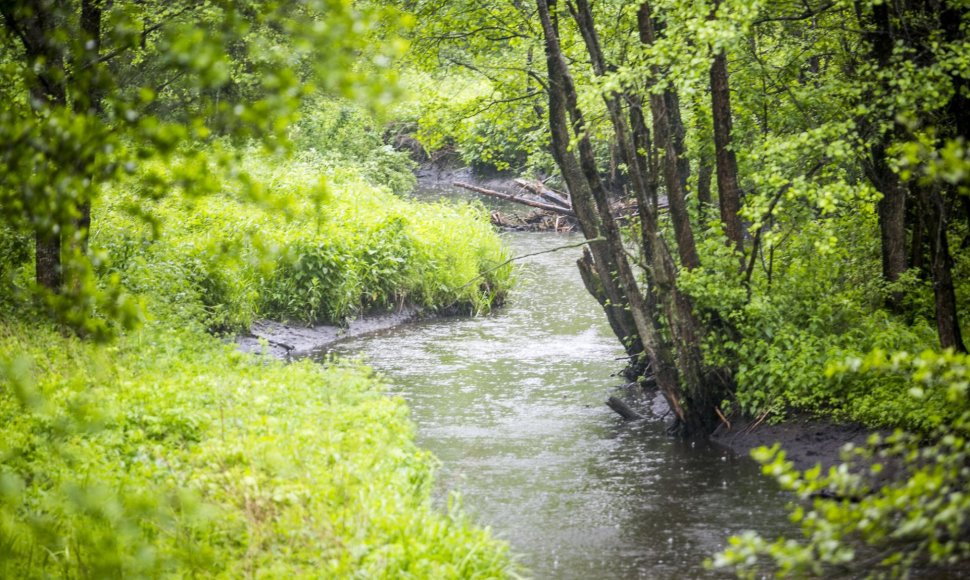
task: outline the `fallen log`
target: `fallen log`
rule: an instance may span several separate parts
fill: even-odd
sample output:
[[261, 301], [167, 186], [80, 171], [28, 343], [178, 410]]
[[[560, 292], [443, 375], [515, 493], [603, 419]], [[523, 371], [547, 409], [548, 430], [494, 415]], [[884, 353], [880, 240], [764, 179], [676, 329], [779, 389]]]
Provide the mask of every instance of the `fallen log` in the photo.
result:
[[513, 182], [530, 192], [558, 205], [572, 209], [571, 202], [568, 195], [551, 189], [541, 182], [517, 178]]
[[629, 421], [642, 419], [644, 417], [630, 407], [620, 399], [614, 396], [610, 396], [606, 402], [607, 406], [620, 415], [624, 420]]
[[560, 206], [518, 197], [500, 192], [484, 188], [461, 182], [455, 181], [452, 185], [459, 187], [478, 193], [518, 203], [551, 212], [569, 216], [575, 217], [575, 213], [571, 209]]

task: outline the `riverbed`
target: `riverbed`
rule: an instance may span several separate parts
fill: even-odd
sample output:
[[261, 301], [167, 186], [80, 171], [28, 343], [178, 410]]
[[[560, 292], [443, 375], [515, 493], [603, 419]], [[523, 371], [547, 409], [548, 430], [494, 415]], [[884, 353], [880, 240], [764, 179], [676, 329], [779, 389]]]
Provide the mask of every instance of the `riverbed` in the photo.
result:
[[[475, 520], [509, 542], [533, 577], [541, 578], [694, 578], [715, 575], [703, 569], [702, 561], [722, 547], [730, 534], [752, 529], [769, 538], [794, 531], [784, 508], [788, 499], [751, 459], [712, 444], [682, 442], [667, 437], [661, 419], [626, 423], [603, 404], [608, 395], [631, 396], [615, 373], [622, 369], [622, 352], [597, 303], [585, 292], [575, 265], [579, 247], [534, 256], [518, 262], [518, 281], [505, 306], [489, 316], [427, 320], [339, 342], [329, 352], [362, 358], [384, 376], [392, 395], [406, 398], [417, 426], [418, 443], [441, 459], [437, 496], [442, 503], [450, 490], [461, 493], [464, 508]], [[538, 252], [577, 243], [579, 236], [542, 233], [504, 234], [515, 255]]]

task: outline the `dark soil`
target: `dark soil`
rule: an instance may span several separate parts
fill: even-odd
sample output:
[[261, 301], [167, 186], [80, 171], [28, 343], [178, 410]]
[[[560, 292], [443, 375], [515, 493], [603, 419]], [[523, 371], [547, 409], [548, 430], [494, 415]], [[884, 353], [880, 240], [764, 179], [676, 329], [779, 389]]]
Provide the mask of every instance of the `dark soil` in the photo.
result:
[[843, 446], [849, 443], [861, 446], [873, 431], [859, 424], [841, 424], [829, 421], [813, 419], [794, 419], [778, 425], [765, 424], [755, 425], [756, 420], [746, 420], [732, 423], [730, 430], [726, 425], [721, 425], [711, 437], [712, 441], [728, 448], [737, 453], [748, 454], [752, 449], [762, 446], [771, 446], [777, 443], [784, 449], [787, 459], [793, 462], [797, 469], [804, 470], [819, 464], [824, 468], [840, 463], [840, 452]]
[[[786, 459], [792, 461], [797, 469], [804, 470], [820, 464], [825, 468], [842, 463], [840, 455], [844, 445], [851, 443], [857, 446], [863, 445], [873, 430], [857, 423], [838, 423], [834, 421], [810, 418], [795, 418], [780, 424], [768, 424], [754, 419], [731, 417], [730, 428], [723, 423], [710, 437], [710, 441], [741, 455], [748, 455], [755, 448], [780, 444], [786, 455]], [[652, 420], [669, 420], [673, 416], [661, 392], [653, 388], [642, 390], [632, 384], [623, 389], [623, 398], [640, 413]]]

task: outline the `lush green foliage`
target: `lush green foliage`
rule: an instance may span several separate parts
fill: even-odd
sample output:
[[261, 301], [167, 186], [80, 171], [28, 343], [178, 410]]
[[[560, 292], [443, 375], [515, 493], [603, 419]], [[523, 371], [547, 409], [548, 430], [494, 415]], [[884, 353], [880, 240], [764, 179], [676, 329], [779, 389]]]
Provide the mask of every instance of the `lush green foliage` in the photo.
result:
[[[880, 349], [888, 351], [914, 351], [933, 343], [936, 331], [928, 322], [932, 315], [931, 292], [926, 283], [915, 277], [902, 280], [897, 286], [906, 285], [911, 319], [897, 316], [882, 307], [891, 290], [879, 277], [875, 217], [870, 213], [852, 215], [845, 213], [822, 225], [809, 224], [763, 265], [762, 275], [754, 278], [750, 297], [737, 279], [736, 259], [720, 242], [703, 247], [705, 263], [721, 266], [687, 273], [682, 278], [682, 287], [696, 298], [698, 309], [731, 321], [738, 334], [732, 341], [713, 336], [705, 346], [712, 359], [731, 362], [736, 369], [737, 388], [733, 399], [724, 403], [723, 411], [739, 410], [750, 416], [766, 415], [775, 421], [806, 414], [861, 422], [873, 427], [901, 427], [925, 432], [954, 419], [963, 410], [937, 395], [918, 402], [907, 394], [909, 388], [901, 378], [856, 374], [833, 377], [825, 371], [830, 362]], [[832, 228], [842, 233], [842, 243], [821, 250], [818, 246], [828, 242]], [[766, 269], [773, 270], [769, 282]]]
[[515, 573], [505, 545], [465, 520], [452, 497], [446, 513], [431, 504], [434, 458], [415, 447], [406, 409], [365, 368], [341, 362], [288, 364], [239, 353], [208, 331], [244, 329], [256, 316], [339, 322], [363, 312], [411, 303], [433, 309], [484, 312], [506, 292], [510, 274], [505, 251], [478, 206], [409, 203], [396, 196], [414, 186], [409, 158], [384, 146], [372, 115], [396, 92], [391, 60], [404, 46], [391, 31], [375, 27], [390, 11], [380, 4], [339, 2], [5, 2], [0, 10], [0, 95], [7, 105], [0, 114], [0, 289], [0, 577], [64, 577], [499, 577]]
[[963, 410], [925, 438], [898, 430], [890, 436], [872, 435], [865, 446], [844, 450], [845, 463], [824, 473], [819, 467], [803, 472], [795, 469], [778, 447], [757, 449], [755, 456], [764, 466], [765, 473], [776, 478], [784, 488], [796, 493], [802, 503], [796, 506], [791, 518], [802, 526], [803, 540], [781, 539], [769, 541], [751, 533], [731, 538], [730, 546], [713, 560], [712, 565], [719, 568], [732, 567], [743, 576], [755, 577], [756, 571], [774, 567], [777, 577], [849, 575], [865, 575], [873, 577], [904, 577], [914, 568], [928, 573], [963, 570], [970, 559], [970, 546], [965, 537], [970, 504], [968, 481], [970, 474], [970, 413], [967, 409], [967, 390], [970, 379], [970, 356], [927, 352], [917, 356], [902, 353], [891, 356], [876, 350], [864, 359], [855, 358], [833, 367], [833, 372], [872, 374], [879, 378], [904, 379], [915, 402], [935, 398]]
[[25, 578], [64, 577], [252, 576], [497, 577], [510, 571], [506, 547], [470, 524], [454, 508], [445, 515], [430, 505], [434, 459], [414, 446], [412, 429], [403, 401], [383, 396], [382, 387], [365, 369], [347, 364], [281, 363], [244, 355], [200, 332], [150, 324], [105, 348], [62, 336], [46, 326], [8, 321], [0, 323], [0, 514], [0, 576]]
[[293, 161], [269, 159], [253, 151], [242, 167], [273, 203], [258, 205], [241, 201], [237, 191], [197, 198], [173, 195], [153, 205], [150, 214], [163, 224], [160, 236], [127, 213], [134, 196], [121, 190], [95, 211], [102, 224], [91, 244], [115, 259], [106, 262], [105, 273], [119, 275], [125, 287], [136, 292], [174, 297], [158, 303], [188, 310], [179, 317], [204, 320], [209, 329], [235, 330], [244, 327], [256, 317], [338, 323], [370, 310], [410, 304], [436, 309], [483, 313], [508, 289], [511, 267], [495, 268], [508, 257], [505, 250], [492, 232], [482, 209], [460, 204], [422, 204], [405, 201], [363, 179], [368, 167], [334, 166], [334, 158], [307, 151]]
[[131, 326], [140, 316], [136, 304], [107, 279], [97, 282], [92, 270], [100, 260], [85, 251], [88, 229], [85, 216], [91, 204], [121, 181], [146, 204], [181, 189], [197, 196], [215, 192], [230, 180], [241, 196], [259, 200], [262, 189], [238, 169], [237, 147], [219, 147], [214, 138], [255, 139], [274, 152], [288, 146], [289, 128], [315, 87], [357, 98], [377, 107], [395, 93], [390, 60], [403, 49], [403, 42], [385, 31], [381, 43], [368, 42], [379, 18], [388, 14], [384, 7], [327, 0], [308, 2], [109, 2], [5, 2], [0, 29], [0, 95], [7, 105], [0, 114], [0, 138], [4, 178], [0, 199], [5, 225], [19, 235], [34, 235], [47, 258], [39, 267], [35, 292], [67, 323], [85, 333], [103, 337], [111, 328], [104, 320], [120, 320]]

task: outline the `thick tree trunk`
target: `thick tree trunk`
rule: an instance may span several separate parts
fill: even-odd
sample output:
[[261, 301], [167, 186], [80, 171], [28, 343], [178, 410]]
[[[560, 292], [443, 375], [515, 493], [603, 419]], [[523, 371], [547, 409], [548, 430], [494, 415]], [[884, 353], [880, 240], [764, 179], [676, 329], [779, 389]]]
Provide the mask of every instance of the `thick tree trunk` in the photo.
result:
[[871, 159], [866, 165], [866, 172], [870, 182], [883, 196], [877, 205], [880, 233], [883, 278], [890, 283], [896, 281], [907, 268], [906, 249], [906, 202], [907, 192], [899, 177], [888, 165], [884, 146], [881, 142], [871, 147]]
[[[892, 129], [888, 134], [877, 135], [870, 149], [870, 160], [865, 166], [868, 179], [883, 196], [877, 207], [879, 220], [883, 278], [889, 282], [895, 282], [907, 267], [906, 254], [906, 202], [907, 192], [899, 177], [890, 167], [886, 158], [886, 150], [896, 130]], [[870, 56], [878, 65], [880, 69], [886, 69], [891, 66], [891, 59], [894, 48], [893, 32], [889, 5], [883, 3], [872, 7], [872, 20], [870, 29], [865, 36], [870, 45]], [[892, 297], [889, 305], [895, 307], [901, 297]], [[857, 5], [857, 12], [862, 13]]]
[[732, 117], [726, 55], [723, 51], [715, 56], [710, 72], [716, 168], [721, 219], [725, 234], [739, 252], [744, 252], [743, 231], [739, 215], [740, 207], [740, 191], [736, 155], [732, 148]]

